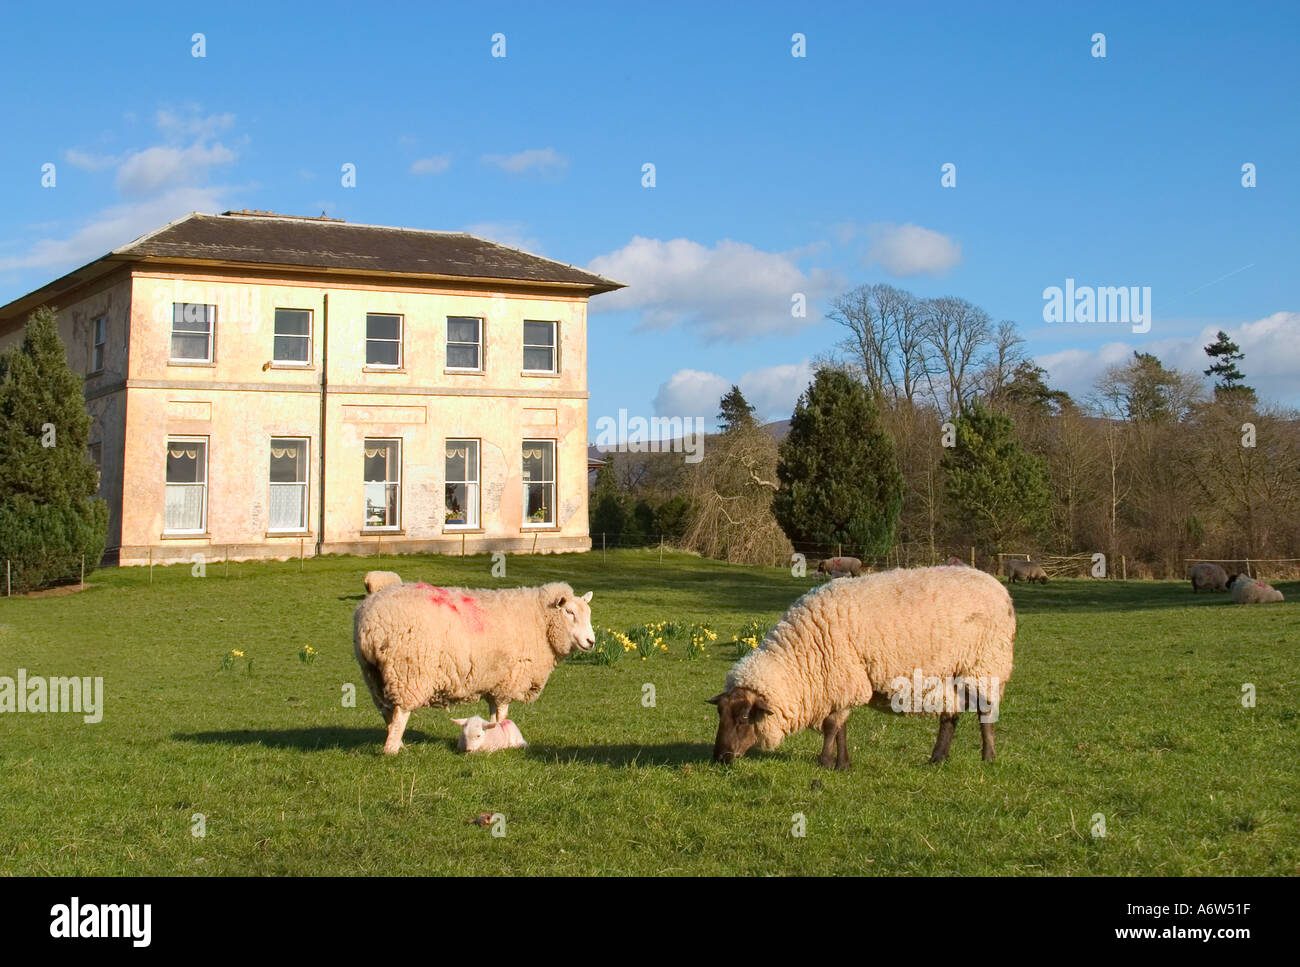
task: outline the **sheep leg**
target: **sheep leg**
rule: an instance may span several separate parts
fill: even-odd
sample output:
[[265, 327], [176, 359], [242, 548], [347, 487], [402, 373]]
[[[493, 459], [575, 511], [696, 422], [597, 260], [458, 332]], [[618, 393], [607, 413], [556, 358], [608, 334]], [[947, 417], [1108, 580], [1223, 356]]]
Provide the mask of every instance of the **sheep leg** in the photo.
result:
[[503, 701], [489, 696], [488, 700], [490, 712], [490, 721], [497, 722], [501, 722], [506, 720], [508, 716], [509, 701]]
[[410, 711], [399, 706], [394, 706], [391, 713], [386, 741], [382, 751], [386, 755], [394, 755], [402, 748], [402, 737], [410, 715]]
[[929, 761], [934, 764], [944, 761], [947, 757], [957, 721], [960, 713], [941, 713], [937, 739]]
[[848, 770], [851, 766], [847, 746], [847, 721], [850, 714], [846, 711], [838, 732], [836, 737], [837, 747], [837, 759], [836, 768], [840, 770]]
[[986, 761], [991, 761], [995, 759], [994, 725], [992, 721], [981, 721], [982, 759]]
[[818, 764], [825, 768], [848, 769], [850, 764], [848, 759], [845, 733], [846, 723], [851, 711], [846, 709], [832, 712], [824, 719], [821, 727], [823, 735], [823, 750], [818, 759]]

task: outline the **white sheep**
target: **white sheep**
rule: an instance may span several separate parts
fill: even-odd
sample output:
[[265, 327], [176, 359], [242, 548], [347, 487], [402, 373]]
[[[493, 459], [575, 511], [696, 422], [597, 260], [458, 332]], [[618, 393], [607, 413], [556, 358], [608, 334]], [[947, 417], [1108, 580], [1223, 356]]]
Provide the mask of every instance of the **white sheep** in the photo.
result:
[[973, 702], [979, 706], [984, 759], [994, 758], [994, 719], [1012, 668], [1016, 618], [1009, 592], [996, 578], [970, 567], [942, 566], [877, 573], [850, 581], [831, 581], [797, 599], [757, 649], [734, 664], [727, 677], [726, 690], [709, 701], [718, 707], [719, 725], [713, 758], [727, 764], [755, 745], [773, 750], [785, 736], [804, 728], [819, 728], [823, 734], [822, 765], [849, 768], [845, 725], [853, 708], [864, 704], [901, 713], [940, 715], [940, 727], [931, 762], [946, 758], [959, 713]]
[[1014, 583], [1018, 580], [1034, 582], [1035, 581], [1046, 584], [1048, 580], [1045, 570], [1038, 564], [1025, 560], [1009, 558], [1006, 563], [1006, 570], [1009, 582]]
[[386, 587], [402, 584], [402, 580], [397, 573], [389, 571], [370, 571], [365, 574], [363, 581], [367, 593], [372, 594]]
[[487, 697], [492, 721], [506, 720], [510, 701], [532, 702], [541, 692], [554, 666], [575, 649], [589, 652], [596, 641], [591, 624], [590, 592], [580, 598], [567, 583], [503, 590], [477, 590], [435, 587], [421, 583], [398, 585], [366, 597], [356, 609], [354, 621], [354, 650], [371, 694], [389, 726], [383, 752], [397, 754], [411, 711], [425, 705], [445, 707]]
[[853, 557], [833, 557], [821, 561], [817, 567], [817, 572], [829, 574], [833, 578], [848, 576], [858, 576], [862, 574], [864, 565], [860, 559]]
[[1265, 583], [1252, 578], [1244, 574], [1233, 575], [1230, 585], [1232, 600], [1236, 604], [1275, 603], [1284, 601], [1284, 596], [1280, 591]]
[[1229, 584], [1229, 578], [1225, 570], [1218, 564], [1206, 562], [1192, 564], [1188, 571], [1188, 576], [1194, 593], [1201, 590], [1222, 591], [1227, 589]]
[[453, 722], [461, 727], [461, 734], [458, 740], [458, 749], [463, 752], [472, 753], [481, 751], [490, 752], [500, 749], [527, 747], [528, 743], [524, 739], [518, 727], [513, 721], [506, 719], [499, 722], [487, 721], [477, 715], [461, 719], [452, 718]]

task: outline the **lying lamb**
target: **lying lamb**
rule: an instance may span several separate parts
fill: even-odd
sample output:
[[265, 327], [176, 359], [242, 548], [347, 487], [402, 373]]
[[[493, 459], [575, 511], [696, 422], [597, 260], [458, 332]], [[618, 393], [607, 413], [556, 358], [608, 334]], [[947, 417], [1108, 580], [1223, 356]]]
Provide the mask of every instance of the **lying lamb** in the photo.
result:
[[369, 571], [364, 577], [363, 581], [367, 594], [372, 594], [386, 587], [394, 585], [400, 585], [402, 581], [399, 575], [390, 571]]
[[578, 597], [567, 583], [503, 590], [477, 590], [435, 587], [423, 583], [392, 586], [368, 596], [355, 610], [353, 648], [374, 701], [389, 727], [383, 752], [397, 754], [410, 713], [423, 705], [448, 706], [488, 698], [492, 722], [506, 720], [509, 702], [536, 700], [556, 664], [576, 649], [589, 652], [596, 644], [589, 605], [593, 593]]
[[500, 749], [527, 747], [528, 743], [524, 739], [518, 727], [513, 721], [506, 719], [499, 722], [485, 720], [478, 716], [451, 720], [461, 727], [461, 734], [458, 740], [458, 749], [463, 752], [471, 753], [480, 751], [491, 752]]
[[1285, 601], [1281, 592], [1269, 585], [1243, 574], [1232, 575], [1229, 583], [1232, 599], [1235, 604], [1274, 603]]
[[1016, 618], [1008, 590], [994, 577], [970, 567], [943, 566], [872, 574], [854, 581], [831, 581], [797, 599], [756, 650], [738, 661], [727, 675], [726, 690], [709, 701], [718, 707], [719, 725], [712, 758], [726, 765], [753, 746], [774, 750], [785, 736], [804, 728], [821, 729], [824, 744], [818, 762], [825, 767], [849, 768], [845, 726], [853, 708], [867, 703], [882, 711], [938, 715], [940, 722], [931, 762], [946, 759], [959, 713], [974, 699], [980, 708], [983, 759], [994, 758], [994, 723], [1005, 685], [1012, 672]]
[[1046, 584], [1048, 580], [1045, 570], [1038, 564], [1028, 561], [1013, 559], [1008, 559], [1006, 563], [1006, 570], [1009, 582], [1014, 583], [1018, 580], [1034, 582], [1035, 581]]
[[1227, 589], [1229, 584], [1229, 577], [1223, 568], [1217, 564], [1204, 562], [1194, 564], [1189, 568], [1188, 575], [1194, 593], [1201, 590], [1222, 591]]
[[863, 563], [860, 559], [853, 557], [833, 557], [821, 561], [817, 567], [817, 572], [828, 574], [833, 578], [848, 576], [860, 576], [863, 571]]

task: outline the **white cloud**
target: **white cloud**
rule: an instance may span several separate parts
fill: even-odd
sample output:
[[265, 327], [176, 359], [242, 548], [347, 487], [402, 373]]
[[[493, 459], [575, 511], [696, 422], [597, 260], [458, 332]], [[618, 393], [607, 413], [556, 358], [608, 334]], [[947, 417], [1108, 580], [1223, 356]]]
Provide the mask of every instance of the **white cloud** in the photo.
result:
[[167, 137], [178, 140], [193, 139], [201, 142], [214, 138], [219, 132], [232, 128], [235, 122], [235, 115], [231, 113], [208, 115], [201, 115], [198, 105], [189, 105], [183, 114], [165, 109], [158, 111], [155, 118], [156, 127]]
[[880, 264], [890, 275], [897, 277], [924, 275], [942, 275], [962, 261], [960, 244], [940, 233], [911, 223], [900, 225], [879, 222], [867, 230], [873, 241], [867, 255], [867, 262]]
[[422, 175], [440, 174], [448, 170], [451, 163], [448, 155], [438, 155], [415, 160], [410, 168], [410, 173]]
[[[793, 253], [767, 253], [747, 244], [724, 239], [712, 248], [684, 238], [665, 241], [636, 236], [621, 249], [590, 261], [589, 270], [626, 283], [628, 288], [603, 296], [592, 305], [598, 311], [639, 310], [643, 327], [665, 329], [680, 325], [697, 326], [705, 339], [741, 339], [768, 334], [796, 332], [821, 318], [814, 305], [817, 300], [831, 294], [839, 282], [831, 271], [819, 269], [801, 270]], [[807, 317], [795, 317], [792, 312], [792, 297], [798, 292], [806, 297]]]
[[120, 158], [108, 155], [98, 155], [76, 149], [69, 149], [65, 154], [66, 160], [74, 166], [85, 170], [94, 171], [116, 166], [120, 162]]
[[534, 170], [545, 173], [563, 171], [568, 165], [568, 161], [551, 147], [540, 149], [530, 149], [509, 155], [492, 154], [483, 156], [482, 162], [513, 174], [522, 174]]
[[234, 152], [218, 143], [209, 146], [197, 143], [185, 148], [155, 146], [133, 154], [124, 161], [117, 173], [116, 186], [123, 194], [139, 196], [201, 179], [209, 167], [233, 162], [236, 157]]
[[687, 369], [678, 371], [660, 386], [654, 400], [655, 414], [661, 416], [703, 417], [711, 426], [715, 423], [721, 397], [729, 390], [733, 382], [740, 387], [748, 402], [755, 407], [755, 418], [764, 423], [789, 418], [798, 397], [812, 380], [812, 365], [806, 360], [800, 363], [784, 364], [748, 371], [734, 381], [716, 373]]
[[[1175, 337], [1136, 344], [1111, 342], [1094, 349], [1069, 349], [1037, 356], [1036, 362], [1049, 372], [1051, 385], [1066, 390], [1078, 398], [1088, 397], [1095, 381], [1109, 366], [1129, 360], [1135, 350], [1154, 353], [1168, 367], [1200, 374], [1210, 365], [1203, 347], [1213, 342], [1219, 329], [1223, 329], [1239, 346], [1245, 357], [1238, 367], [1245, 373], [1247, 383], [1255, 388], [1261, 400], [1293, 406], [1300, 405], [1300, 335], [1300, 312], [1280, 311], [1264, 318], [1239, 325], [1211, 325], [1201, 328], [1195, 336]], [[1205, 377], [1207, 392], [1212, 382]]]
[[465, 226], [462, 230], [470, 234], [535, 254], [542, 254], [542, 245], [538, 239], [527, 234], [527, 227], [521, 222], [481, 222]]

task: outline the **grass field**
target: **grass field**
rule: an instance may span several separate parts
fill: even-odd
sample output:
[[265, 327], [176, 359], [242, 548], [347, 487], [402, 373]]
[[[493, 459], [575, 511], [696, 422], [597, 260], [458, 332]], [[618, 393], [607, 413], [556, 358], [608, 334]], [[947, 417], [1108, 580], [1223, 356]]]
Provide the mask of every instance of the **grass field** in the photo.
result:
[[[734, 654], [730, 638], [752, 620], [769, 626], [811, 581], [774, 569], [740, 568], [681, 555], [625, 550], [607, 555], [510, 557], [508, 578], [492, 578], [486, 557], [334, 558], [294, 563], [209, 565], [207, 578], [192, 577], [188, 568], [127, 569], [96, 572], [91, 589], [68, 595], [0, 600], [0, 674], [103, 676], [103, 722], [89, 726], [76, 714], [0, 714], [0, 874], [1141, 874], [1162, 875], [1295, 874], [1300, 872], [1300, 607], [1300, 585], [1284, 585], [1288, 604], [1232, 607], [1224, 594], [1193, 596], [1185, 582], [1066, 582], [1013, 588], [1020, 622], [1015, 671], [998, 721], [998, 761], [982, 763], [973, 716], [963, 716], [948, 763], [927, 765], [936, 723], [861, 710], [848, 723], [854, 770], [837, 774], [814, 765], [821, 738], [808, 731], [725, 769], [708, 761], [717, 717], [704, 700], [718, 691]], [[622, 631], [650, 621], [704, 622], [719, 635], [705, 657], [688, 661], [681, 639], [644, 662], [632, 652], [608, 667], [586, 657], [561, 664], [537, 704], [510, 709], [532, 747], [469, 759], [454, 752], [455, 729], [437, 709], [416, 712], [401, 755], [381, 758], [382, 721], [364, 688], [351, 649], [351, 620], [365, 569], [391, 566], [409, 580], [491, 587], [567, 579], [581, 592], [594, 588], [594, 624]], [[482, 811], [504, 815], [504, 836], [470, 822]], [[1255, 685], [1257, 707], [1242, 707], [1242, 684]], [[356, 707], [342, 706], [342, 686], [357, 684]], [[224, 671], [220, 659], [233, 648], [246, 656]], [[655, 685], [655, 707], [642, 705], [644, 683]], [[195, 813], [205, 816], [206, 836], [192, 835]], [[798, 813], [805, 817], [806, 836], [792, 835]], [[1097, 813], [1104, 817], [1105, 836], [1091, 835]], [[310, 664], [298, 656], [308, 644], [318, 653]]]

